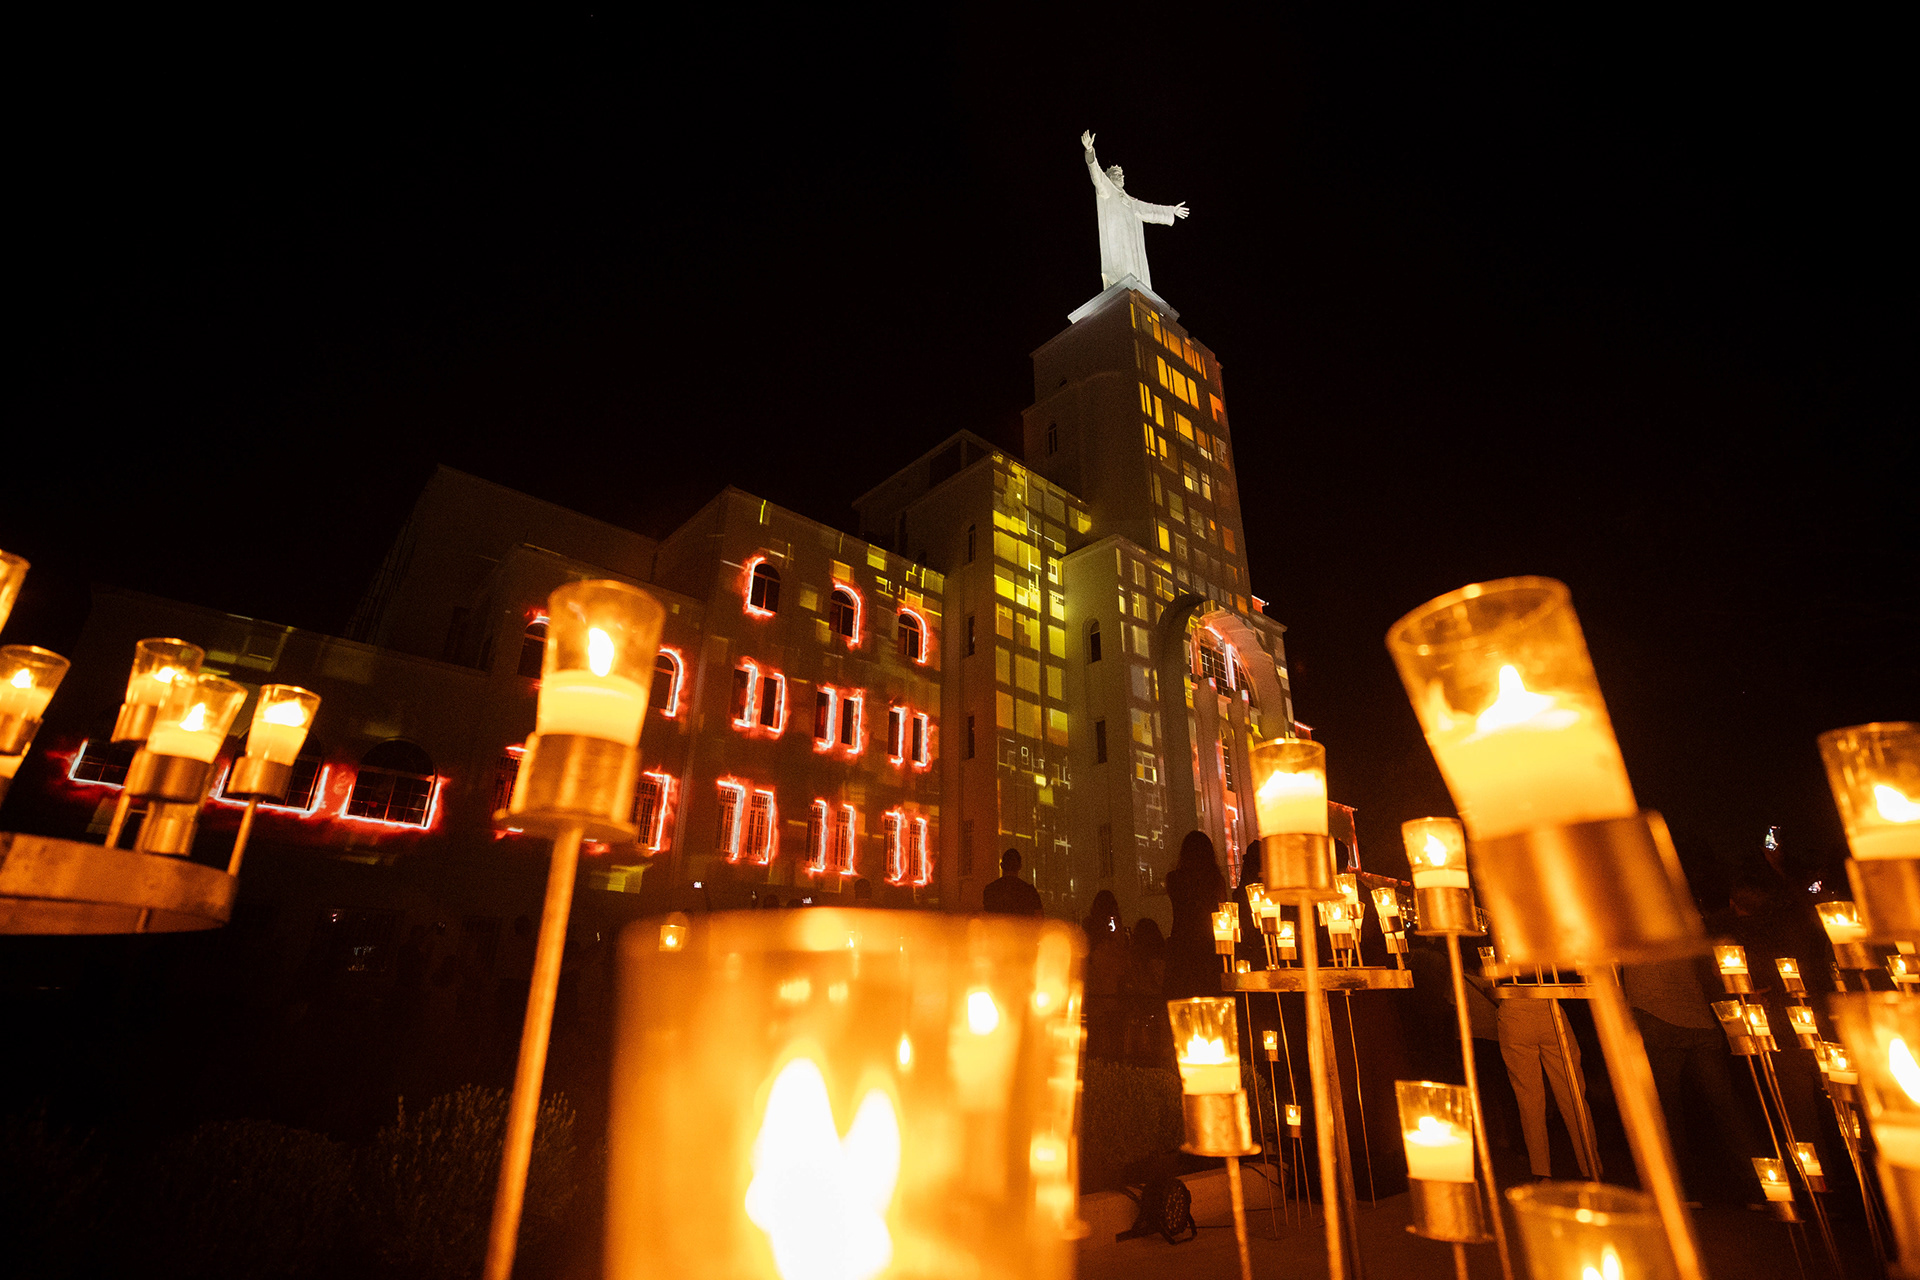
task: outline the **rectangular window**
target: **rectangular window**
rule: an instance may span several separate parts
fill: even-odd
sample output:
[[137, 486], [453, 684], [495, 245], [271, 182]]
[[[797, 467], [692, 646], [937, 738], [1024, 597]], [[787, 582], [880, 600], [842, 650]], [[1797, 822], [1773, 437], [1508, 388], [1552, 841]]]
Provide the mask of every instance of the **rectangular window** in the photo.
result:
[[1038, 740], [1042, 736], [1041, 723], [1041, 706], [1036, 702], [1020, 699], [1017, 702], [1016, 732], [1022, 736]]
[[1157, 783], [1157, 759], [1152, 752], [1136, 750], [1134, 768], [1136, 779], [1149, 783]]
[[670, 775], [658, 772], [641, 773], [637, 786], [634, 819], [641, 847], [656, 852], [666, 850], [670, 837], [669, 827], [670, 805], [673, 779]]
[[912, 884], [918, 887], [924, 887], [931, 882], [931, 856], [929, 840], [929, 822], [925, 816], [917, 816], [912, 819], [913, 827], [913, 859]]
[[770, 864], [777, 851], [777, 814], [773, 792], [766, 790], [757, 790], [753, 792], [749, 810], [746, 840], [748, 851], [754, 862], [761, 865]]
[[132, 757], [139, 748], [137, 743], [114, 744], [103, 740], [88, 739], [83, 741], [81, 749], [70, 768], [69, 775], [74, 781], [93, 783], [117, 787], [123, 785]]
[[831, 807], [825, 799], [815, 799], [810, 806], [807, 836], [808, 861], [804, 869], [811, 874], [820, 874], [827, 869], [831, 855], [833, 828], [831, 817]]
[[1198, 492], [1200, 487], [1198, 470], [1193, 464], [1184, 462], [1182, 472], [1184, 487], [1191, 492]]
[[1015, 565], [1020, 565], [1022, 561], [1022, 544], [1007, 533], [996, 530], [994, 534], [994, 554], [997, 559]]
[[975, 615], [967, 614], [965, 621], [965, 656], [973, 656], [976, 650], [976, 640]]
[[814, 727], [815, 746], [831, 747], [835, 742], [836, 692], [832, 687], [823, 685], [818, 688], [816, 694], [816, 711]]
[[426, 827], [436, 782], [432, 777], [398, 773], [383, 769], [362, 767], [358, 772], [346, 811], [346, 816], [403, 825]]
[[1231, 554], [1237, 554], [1237, 552], [1233, 530], [1227, 526], [1221, 526], [1221, 540], [1224, 550]]
[[1068, 743], [1069, 717], [1066, 711], [1055, 708], [1046, 708], [1045, 715], [1047, 730], [1047, 740], [1050, 744], [1065, 747]]
[[1220, 746], [1221, 767], [1224, 789], [1229, 792], [1236, 792], [1237, 788], [1235, 784], [1232, 755], [1229, 742], [1221, 741]]
[[1031, 693], [1038, 694], [1040, 664], [1036, 659], [1021, 655], [1015, 661], [1016, 677], [1016, 684], [1019, 689]]
[[1130, 713], [1131, 721], [1131, 734], [1133, 741], [1145, 747], [1151, 748], [1154, 744], [1154, 737], [1150, 713], [1139, 709], [1132, 709]]
[[970, 760], [975, 758], [976, 745], [975, 732], [975, 715], [969, 714], [966, 718], [964, 759]]
[[776, 737], [784, 730], [786, 684], [784, 675], [777, 673], [769, 673], [762, 679], [759, 702], [759, 725], [772, 731]]
[[904, 763], [906, 756], [906, 733], [907, 713], [905, 709], [897, 705], [889, 708], [888, 725], [889, 760], [896, 765]]
[[1011, 694], [1003, 691], [996, 693], [996, 724], [998, 728], [1010, 730], [1014, 729], [1014, 702]]
[[751, 725], [752, 720], [749, 714], [749, 702], [755, 681], [756, 672], [745, 665], [736, 668], [733, 673], [733, 683], [730, 707], [731, 716], [737, 727]]
[[969, 524], [966, 529], [965, 540], [965, 563], [970, 564], [974, 562], [976, 551], [976, 525]]
[[1095, 719], [1094, 724], [1094, 740], [1096, 763], [1105, 763], [1107, 759], [1107, 746], [1106, 723], [1104, 719]]
[[1011, 665], [1011, 652], [1005, 646], [996, 646], [996, 678], [999, 683], [1006, 684], [1012, 684]]
[[925, 713], [914, 713], [911, 725], [911, 754], [914, 765], [919, 768], [927, 768], [930, 764], [930, 716]]
[[906, 878], [906, 819], [903, 811], [895, 809], [887, 811], [883, 816], [887, 860], [886, 880], [892, 884], [902, 884]]
[[834, 869], [843, 876], [856, 874], [855, 845], [858, 828], [858, 813], [852, 805], [841, 805], [835, 823], [833, 845]]
[[860, 693], [847, 693], [842, 698], [840, 725], [840, 746], [853, 754], [859, 754], [862, 748], [864, 694]]
[[1224, 425], [1225, 421], [1223, 400], [1218, 395], [1208, 395], [1214, 421]]
[[1130, 628], [1134, 644], [1134, 652], [1141, 658], [1151, 658], [1150, 645], [1150, 633], [1146, 628], [1136, 625]]
[[736, 861], [741, 851], [742, 808], [746, 791], [745, 785], [728, 780], [722, 780], [717, 783], [719, 798], [719, 813], [716, 846], [729, 862]]
[[1020, 636], [1023, 647], [1030, 649], [1037, 650], [1040, 642], [1040, 621], [1036, 618], [1022, 617], [1018, 619]]
[[1098, 621], [1090, 621], [1088, 625], [1088, 655], [1087, 660], [1090, 664], [1101, 661], [1102, 652], [1101, 636]]
[[1013, 579], [1008, 571], [996, 565], [994, 569], [995, 590], [997, 594], [1006, 599], [1011, 600], [1015, 599], [1015, 587]]
[[1155, 527], [1159, 549], [1164, 552], [1170, 550], [1168, 526], [1164, 522], [1156, 521]]
[[1064, 620], [1066, 613], [1065, 601], [1063, 593], [1050, 591], [1048, 595], [1049, 599], [1049, 615], [1056, 620]]
[[1064, 701], [1063, 684], [1063, 669], [1049, 664], [1046, 669], [1046, 696], [1050, 699], [1056, 701]]

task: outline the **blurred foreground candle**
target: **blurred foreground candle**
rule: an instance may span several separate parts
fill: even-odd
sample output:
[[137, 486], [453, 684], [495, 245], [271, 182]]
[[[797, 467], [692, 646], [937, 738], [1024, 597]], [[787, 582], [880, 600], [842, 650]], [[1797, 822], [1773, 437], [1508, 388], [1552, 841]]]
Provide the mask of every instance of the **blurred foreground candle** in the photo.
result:
[[1606, 1184], [1545, 1182], [1513, 1188], [1506, 1193], [1515, 1214], [1530, 1274], [1540, 1280], [1674, 1280], [1679, 1275], [1653, 1197]]
[[1204, 997], [1167, 1002], [1183, 1092], [1190, 1094], [1216, 1094], [1237, 1092], [1241, 1089], [1237, 1035], [1237, 1020], [1234, 1000], [1226, 997]]
[[1831, 944], [1836, 945], [1859, 942], [1865, 938], [1865, 931], [1860, 922], [1856, 905], [1850, 900], [1818, 903], [1815, 908]]
[[138, 642], [123, 705], [113, 732], [113, 742], [144, 741], [150, 732], [160, 708], [166, 704], [177, 684], [196, 680], [205, 654], [200, 648], [181, 640], [169, 638], [150, 638]]
[[1068, 1280], [1077, 1215], [1074, 1119], [1079, 1053], [1079, 934], [1058, 922], [817, 910], [709, 914], [684, 923], [645, 921], [623, 934], [610, 1133], [606, 1268], [608, 1277], [696, 1276], [731, 1280], [844, 1280], [943, 1275]]
[[177, 677], [167, 682], [168, 697], [157, 711], [146, 740], [146, 750], [153, 755], [174, 757], [210, 763], [218, 753], [248, 693], [244, 687], [223, 678], [196, 675], [192, 677]]
[[1920, 858], [1920, 725], [1910, 722], [1887, 722], [1854, 726], [1821, 734], [1818, 741], [1834, 800], [1841, 815], [1852, 854], [1857, 859]]
[[1426, 1180], [1470, 1182], [1475, 1180], [1471, 1103], [1465, 1086], [1419, 1081], [1396, 1081], [1395, 1087], [1409, 1177]]
[[[1903, 993], [1871, 992], [1833, 996], [1829, 1008], [1857, 1074], [1858, 1088], [1877, 1155], [1881, 1186], [1902, 1259], [1920, 1256], [1920, 1059], [1920, 1000]], [[1829, 1079], [1838, 1079], [1838, 1071], [1829, 1070]], [[1831, 1053], [1830, 1063], [1842, 1057]]]
[[1250, 756], [1254, 776], [1256, 816], [1262, 838], [1287, 834], [1328, 834], [1328, 816], [1325, 753], [1323, 744], [1301, 739], [1274, 739], [1255, 746]]
[[48, 704], [69, 669], [68, 660], [50, 651], [29, 645], [0, 646], [0, 759], [17, 758], [27, 752]]
[[1563, 584], [1546, 578], [1522, 577], [1472, 585], [1436, 599], [1407, 614], [1388, 632], [1388, 645], [1426, 737], [1468, 831], [1475, 840], [1488, 840], [1535, 828], [1632, 816], [1636, 805], [1568, 591]]
[[30, 566], [28, 560], [0, 549], [0, 629], [4, 629]]

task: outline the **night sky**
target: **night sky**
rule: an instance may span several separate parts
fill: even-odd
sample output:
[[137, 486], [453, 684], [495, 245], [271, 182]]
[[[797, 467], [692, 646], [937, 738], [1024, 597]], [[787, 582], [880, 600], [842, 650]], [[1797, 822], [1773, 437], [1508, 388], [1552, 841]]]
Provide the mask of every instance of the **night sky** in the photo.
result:
[[1299, 715], [1329, 744], [1333, 796], [1358, 806], [1368, 866], [1396, 870], [1399, 820], [1451, 809], [1381, 641], [1390, 622], [1427, 598], [1474, 580], [1534, 572], [1570, 582], [1642, 803], [1665, 811], [1708, 901], [1775, 822], [1810, 879], [1840, 840], [1812, 741], [1825, 727], [1920, 715], [1920, 472], [1912, 398], [1911, 97], [1896, 33], [1838, 12], [1690, 14], [1323, 11], [1247, 27], [1189, 5], [1110, 5], [1045, 26], [1017, 10], [885, 19], [709, 7], [673, 26], [577, 13], [461, 27], [193, 25], [193, 17], [43, 30], [16, 45], [9, 181], [14, 324], [0, 544], [37, 564], [5, 640], [70, 646], [95, 581], [337, 633], [436, 461], [659, 536], [729, 482], [845, 528], [851, 499], [952, 431], [967, 427], [1016, 449], [1034, 349], [1099, 288], [1093, 200], [1076, 139], [1088, 127], [1142, 199], [1190, 204], [1188, 221], [1146, 232], [1157, 289], [1222, 360], [1256, 590], [1287, 627]]

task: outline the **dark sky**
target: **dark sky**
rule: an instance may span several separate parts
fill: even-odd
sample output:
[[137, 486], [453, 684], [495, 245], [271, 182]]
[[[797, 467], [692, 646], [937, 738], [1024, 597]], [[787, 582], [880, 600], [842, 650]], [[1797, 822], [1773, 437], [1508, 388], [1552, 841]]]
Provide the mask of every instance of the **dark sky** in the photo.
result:
[[45, 29], [17, 45], [10, 171], [15, 321], [0, 542], [38, 564], [7, 640], [69, 644], [95, 580], [336, 632], [433, 463], [441, 461], [648, 533], [663, 533], [727, 482], [844, 526], [851, 497], [963, 426], [1015, 445], [1034, 349], [1098, 288], [1096, 227], [1076, 136], [1088, 127], [1143, 199], [1189, 202], [1191, 219], [1147, 234], [1157, 287], [1224, 365], [1256, 589], [1288, 628], [1299, 712], [1329, 744], [1334, 795], [1360, 807], [1368, 864], [1390, 867], [1400, 819], [1449, 808], [1381, 642], [1388, 624], [1422, 600], [1476, 579], [1541, 572], [1571, 583], [1641, 800], [1668, 813], [1699, 879], [1752, 851], [1769, 822], [1810, 858], [1839, 839], [1811, 740], [1837, 724], [1920, 716], [1913, 307], [1910, 98], [1896, 30], [1842, 14], [1658, 15], [1302, 10], [1247, 26], [1191, 6], [1109, 4], [1076, 18], [982, 9], [910, 18], [708, 8], [679, 26], [574, 13], [444, 27], [156, 23]]

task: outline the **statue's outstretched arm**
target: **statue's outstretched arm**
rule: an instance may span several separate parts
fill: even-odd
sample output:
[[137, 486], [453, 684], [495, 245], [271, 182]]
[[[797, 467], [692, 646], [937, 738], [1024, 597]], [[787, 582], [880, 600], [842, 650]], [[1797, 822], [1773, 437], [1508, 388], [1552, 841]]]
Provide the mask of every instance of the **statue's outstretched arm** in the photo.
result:
[[1129, 197], [1133, 212], [1143, 221], [1163, 225], [1171, 225], [1178, 219], [1183, 219], [1190, 215], [1184, 201], [1174, 205], [1164, 205], [1154, 204]]
[[1117, 188], [1113, 186], [1112, 181], [1098, 163], [1094, 146], [1094, 135], [1090, 130], [1082, 134], [1084, 157], [1089, 173], [1098, 193], [1104, 196], [1120, 194]]

